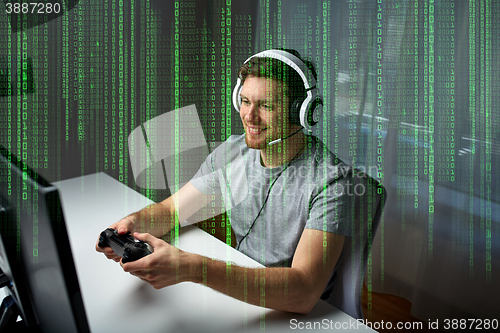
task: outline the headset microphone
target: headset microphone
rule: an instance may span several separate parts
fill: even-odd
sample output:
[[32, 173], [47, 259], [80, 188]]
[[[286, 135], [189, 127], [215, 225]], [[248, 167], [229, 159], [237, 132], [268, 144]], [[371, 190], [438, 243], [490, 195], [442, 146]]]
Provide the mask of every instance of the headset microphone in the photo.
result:
[[299, 129], [299, 130], [288, 136], [284, 138], [282, 138], [269, 142], [268, 145], [269, 146], [276, 144], [289, 138], [293, 136], [302, 130], [302, 128]]

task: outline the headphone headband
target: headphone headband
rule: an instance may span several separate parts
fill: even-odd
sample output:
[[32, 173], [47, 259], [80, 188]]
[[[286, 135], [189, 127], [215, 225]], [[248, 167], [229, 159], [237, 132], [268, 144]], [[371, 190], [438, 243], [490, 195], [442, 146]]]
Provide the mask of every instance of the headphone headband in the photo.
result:
[[280, 50], [271, 49], [256, 54], [248, 58], [244, 63], [246, 64], [251, 59], [255, 57], [264, 58], [271, 58], [279, 60], [284, 63], [293, 68], [299, 75], [302, 78], [306, 91], [313, 89], [316, 85], [316, 81], [310, 69], [306, 66], [304, 62], [294, 55], [288, 52]]

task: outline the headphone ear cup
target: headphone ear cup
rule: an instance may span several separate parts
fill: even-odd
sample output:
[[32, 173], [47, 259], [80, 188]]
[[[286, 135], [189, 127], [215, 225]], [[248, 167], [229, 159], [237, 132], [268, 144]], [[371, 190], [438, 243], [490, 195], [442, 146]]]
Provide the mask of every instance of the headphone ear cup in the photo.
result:
[[233, 97], [232, 95], [233, 102], [233, 106], [239, 113], [242, 104], [242, 100], [240, 94], [241, 91], [243, 86], [241, 83], [241, 79], [239, 78], [238, 77], [237, 83], [233, 91]]
[[310, 107], [307, 113], [307, 122], [311, 127], [317, 124], [320, 120], [322, 116], [323, 110], [323, 102], [321, 97], [317, 97], [310, 105]]
[[241, 89], [238, 89], [237, 103], [238, 111], [240, 110], [242, 103], [242, 99], [240, 95]]
[[289, 114], [289, 119], [291, 124], [302, 126], [301, 124], [300, 117], [300, 111], [302, 104], [305, 100], [302, 98], [298, 98], [293, 101], [290, 105]]

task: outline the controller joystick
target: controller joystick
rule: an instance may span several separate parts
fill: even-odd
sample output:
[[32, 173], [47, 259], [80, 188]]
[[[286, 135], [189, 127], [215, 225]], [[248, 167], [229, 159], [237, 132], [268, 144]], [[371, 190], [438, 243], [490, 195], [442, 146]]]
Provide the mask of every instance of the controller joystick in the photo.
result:
[[107, 247], [111, 247], [115, 254], [121, 257], [123, 263], [134, 261], [152, 253], [153, 252], [149, 245], [142, 241], [135, 239], [129, 232], [121, 236], [116, 229], [109, 228], [104, 230], [100, 235], [98, 246], [102, 248]]

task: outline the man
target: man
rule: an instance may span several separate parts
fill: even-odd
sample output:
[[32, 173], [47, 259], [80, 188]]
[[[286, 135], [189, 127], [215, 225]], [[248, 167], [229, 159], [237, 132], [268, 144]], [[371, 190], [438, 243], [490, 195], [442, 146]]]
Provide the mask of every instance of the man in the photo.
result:
[[[147, 242], [154, 248], [154, 253], [134, 262], [121, 263], [124, 271], [140, 278], [158, 289], [184, 281], [201, 283], [205, 280], [208, 287], [248, 303], [286, 311], [307, 314], [321, 297], [326, 299], [325, 288], [331, 293], [334, 267], [342, 251], [345, 236], [350, 235], [352, 208], [344, 190], [338, 191], [348, 183], [348, 178], [333, 170], [349, 169], [330, 152], [317, 138], [305, 135], [301, 129], [317, 122], [322, 101], [316, 90], [314, 66], [301, 60], [296, 51], [270, 50], [252, 57], [241, 67], [234, 97], [245, 131], [244, 135], [231, 137], [208, 157], [192, 180], [169, 198], [130, 215], [110, 226], [121, 233], [132, 232], [137, 239]], [[217, 173], [217, 162], [224, 158], [226, 151], [237, 148], [243, 166], [247, 189], [244, 199], [234, 205], [230, 212], [231, 224], [238, 242], [237, 249], [263, 264], [266, 268], [251, 269], [232, 265], [228, 271], [226, 263], [207, 259], [202, 256], [182, 251], [158, 238], [170, 231], [177, 221], [184, 221], [211, 202], [215, 193], [223, 187]], [[96, 244], [96, 249], [115, 261], [121, 261], [110, 248], [99, 248]], [[155, 221], [152, 229], [150, 221]]]

